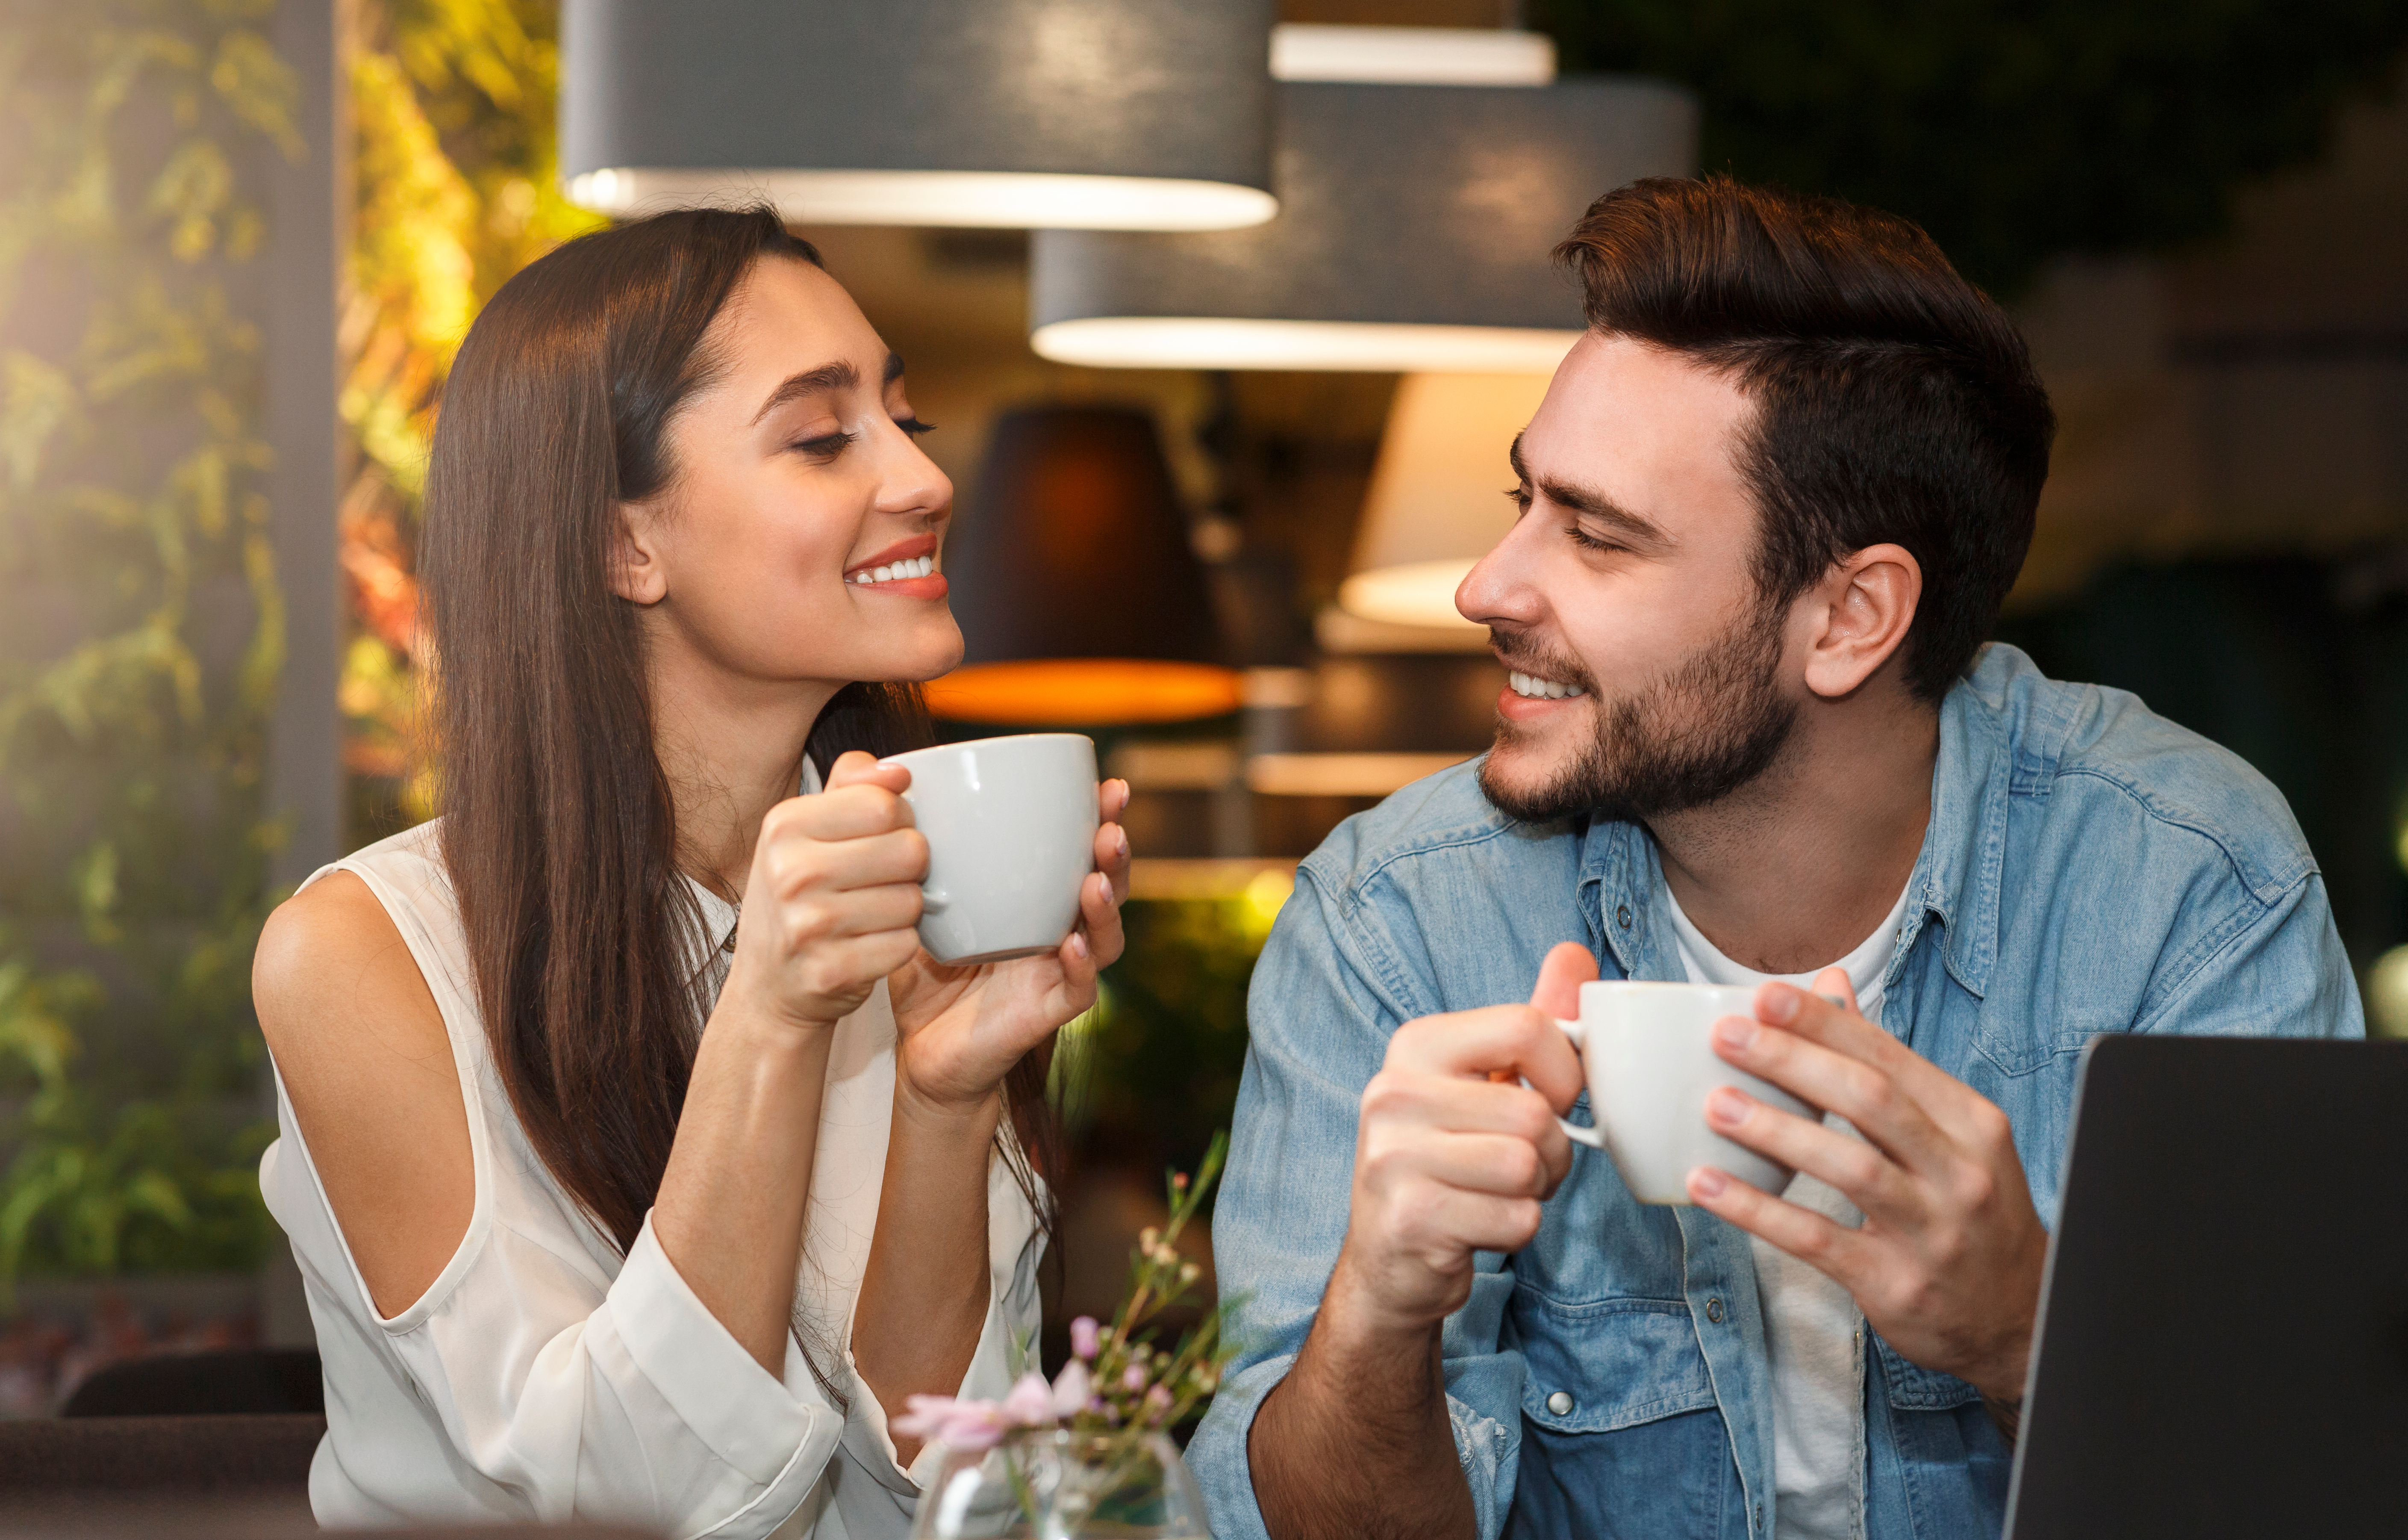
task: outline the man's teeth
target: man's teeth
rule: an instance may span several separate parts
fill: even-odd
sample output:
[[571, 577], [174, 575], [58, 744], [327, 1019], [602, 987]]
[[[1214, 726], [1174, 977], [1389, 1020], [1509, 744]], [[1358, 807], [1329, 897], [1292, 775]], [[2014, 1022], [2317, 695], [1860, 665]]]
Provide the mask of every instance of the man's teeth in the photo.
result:
[[914, 559], [871, 569], [856, 573], [853, 581], [857, 584], [866, 585], [892, 581], [931, 576], [934, 569], [934, 555], [927, 555]]
[[1580, 697], [1585, 693], [1583, 688], [1553, 681], [1543, 680], [1519, 671], [1509, 671], [1509, 683], [1516, 695], [1535, 698], [1557, 698]]

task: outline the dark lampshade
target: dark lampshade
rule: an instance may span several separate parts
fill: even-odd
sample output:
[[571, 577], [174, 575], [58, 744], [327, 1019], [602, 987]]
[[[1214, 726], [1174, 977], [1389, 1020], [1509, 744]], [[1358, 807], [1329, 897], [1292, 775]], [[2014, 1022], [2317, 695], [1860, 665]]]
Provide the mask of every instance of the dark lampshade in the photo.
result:
[[1540, 87], [1289, 81], [1279, 86], [1282, 119], [1275, 166], [1280, 216], [1254, 228], [1182, 236], [1042, 230], [1032, 240], [1031, 344], [1047, 358], [1096, 366], [1550, 373], [1584, 326], [1577, 289], [1551, 267], [1550, 252], [1597, 195], [1641, 176], [1690, 174], [1696, 162], [1695, 99], [1671, 84], [1635, 79], [1577, 79]]
[[612, 214], [742, 196], [768, 197], [790, 223], [1216, 230], [1262, 222], [1277, 210], [1269, 181], [1271, 0], [566, 0], [562, 20], [561, 166], [572, 201]]
[[996, 420], [972, 505], [958, 517], [944, 554], [953, 610], [968, 642], [964, 667], [928, 686], [929, 703], [938, 715], [956, 720], [1036, 725], [1171, 721], [1220, 714], [1240, 705], [1240, 678], [1222, 665], [1210, 599], [1154, 420], [1140, 409], [1048, 405], [1016, 409]]

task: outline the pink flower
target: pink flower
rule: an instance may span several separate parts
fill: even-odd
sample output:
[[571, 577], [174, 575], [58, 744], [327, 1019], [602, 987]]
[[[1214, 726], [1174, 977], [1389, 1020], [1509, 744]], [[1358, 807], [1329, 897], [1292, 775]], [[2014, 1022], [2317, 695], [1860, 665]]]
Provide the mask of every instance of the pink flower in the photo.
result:
[[1100, 1347], [1098, 1323], [1094, 1317], [1082, 1316], [1072, 1320], [1069, 1329], [1072, 1352], [1078, 1360], [1093, 1360], [1097, 1355]]
[[1149, 1389], [1144, 1399], [1144, 1405], [1154, 1418], [1158, 1418], [1172, 1405], [1172, 1395], [1165, 1385], [1157, 1384]]
[[1132, 1361], [1125, 1370], [1121, 1381], [1123, 1389], [1134, 1392], [1144, 1389], [1150, 1381], [1143, 1364]]
[[1085, 1363], [1075, 1359], [1067, 1365], [1054, 1383], [1051, 1398], [1051, 1411], [1056, 1418], [1071, 1417], [1086, 1408], [1094, 1397], [1094, 1388], [1091, 1374]]
[[1016, 1381], [996, 1409], [1009, 1423], [1020, 1426], [1036, 1426], [1054, 1419], [1053, 1389], [1040, 1374], [1031, 1371]]
[[984, 1450], [998, 1443], [1010, 1428], [1000, 1407], [993, 1403], [919, 1394], [907, 1397], [908, 1413], [893, 1420], [893, 1431], [909, 1437], [931, 1440], [959, 1450]]

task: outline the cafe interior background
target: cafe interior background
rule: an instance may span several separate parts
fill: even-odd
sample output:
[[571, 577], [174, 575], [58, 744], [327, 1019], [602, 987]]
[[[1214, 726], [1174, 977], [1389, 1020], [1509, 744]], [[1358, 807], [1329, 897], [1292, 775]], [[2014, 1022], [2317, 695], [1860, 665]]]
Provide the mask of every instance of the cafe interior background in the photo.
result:
[[[1856, 197], [1914, 217], [2024, 321], [2063, 423], [2031, 558], [1998, 630], [2057, 675], [2114, 684], [2241, 754], [2283, 789], [2320, 860], [2375, 1031], [2408, 1036], [2408, 178], [2407, 9], [2374, 0], [1892, 6], [1874, 0], [1282, 0], [1269, 82], [1173, 34], [1268, 9], [1251, 1], [962, 0], [999, 50], [933, 49], [901, 75], [852, 80], [861, 143], [910, 138], [933, 172], [977, 162], [977, 105], [1136, 58], [1094, 117], [1041, 128], [1063, 153], [1240, 168], [1156, 222], [1255, 225], [1173, 233], [1043, 228], [1010, 197], [952, 228], [895, 189], [760, 174], [898, 352], [961, 510], [947, 555], [971, 659], [930, 692], [947, 737], [1057, 727], [1087, 732], [1133, 788], [1131, 943], [1054, 1076], [1075, 1151], [1049, 1320], [1109, 1306], [1168, 1164], [1190, 1165], [1231, 1115], [1251, 964], [1304, 856], [1341, 817], [1484, 745], [1499, 670], [1445, 596], [1509, 518], [1503, 454], [1578, 316], [1543, 254], [1590, 196], [1633, 176], [1713, 169]], [[777, 61], [719, 58], [687, 36], [662, 70], [731, 71], [724, 90], [622, 91], [607, 42], [564, 57], [549, 0], [6, 0], [0, 31], [0, 1415], [43, 1416], [94, 1366], [132, 1354], [309, 1337], [297, 1281], [252, 1175], [273, 1126], [247, 974], [261, 917], [308, 870], [439, 811], [439, 745], [418, 755], [414, 549], [426, 449], [445, 368], [481, 300], [555, 242], [678, 194], [680, 171], [778, 135]], [[875, 23], [876, 7], [793, 0], [830, 38]]]

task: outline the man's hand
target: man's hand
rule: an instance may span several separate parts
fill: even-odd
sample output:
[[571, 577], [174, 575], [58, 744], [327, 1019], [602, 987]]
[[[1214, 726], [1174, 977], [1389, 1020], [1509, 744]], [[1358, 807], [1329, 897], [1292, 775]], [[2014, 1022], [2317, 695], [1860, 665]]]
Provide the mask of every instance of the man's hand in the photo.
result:
[[1870, 1323], [1909, 1360], [1971, 1381], [1993, 1403], [2014, 1403], [2022, 1393], [2047, 1245], [2003, 1111], [1857, 1015], [1842, 973], [1828, 969], [1815, 986], [1852, 1001], [1844, 1007], [1784, 984], [1765, 984], [1756, 999], [1756, 1020], [1727, 1016], [1713, 1029], [1721, 1058], [1845, 1118], [1864, 1136], [1856, 1140], [1725, 1087], [1708, 1097], [1707, 1121], [1735, 1141], [1828, 1183], [1849, 1198], [1866, 1216], [1854, 1231], [1702, 1166], [1690, 1173], [1687, 1191], [1704, 1208], [1825, 1273], [1848, 1289]]
[[1476, 1250], [1513, 1251], [1527, 1244], [1541, 1224], [1540, 1204], [1569, 1171], [1571, 1148], [1554, 1118], [1583, 1088], [1583, 1068], [1568, 1038], [1548, 1018], [1576, 1015], [1578, 985], [1598, 973], [1592, 957], [1568, 943], [1547, 956], [1531, 1006], [1503, 1006], [1417, 1019], [1398, 1029], [1362, 1101], [1349, 1231], [1315, 1321], [1293, 1368], [1264, 1400], [1248, 1433], [1249, 1464], [1260, 1512], [1274, 1540], [1351, 1540], [1369, 1533], [1408, 1540], [1457, 1540], [1475, 1532], [1475, 1510], [1451, 1432], [1440, 1346], [1440, 1323], [1469, 1296]]
[[1378, 1331], [1411, 1331], [1434, 1326], [1469, 1298], [1475, 1251], [1514, 1252], [1528, 1243], [1540, 1228], [1541, 1203], [1568, 1173], [1572, 1152], [1554, 1115], [1570, 1105], [1584, 1086], [1582, 1064], [1568, 1038], [1548, 1017], [1576, 1015], [1578, 985], [1596, 974], [1596, 963], [1583, 947], [1564, 943], [1545, 959], [1532, 1006], [1499, 1006], [1421, 1018], [1400, 1027], [1391, 1040], [1383, 1065], [1362, 1097], [1349, 1232], [1330, 1287], [1360, 1326]]

